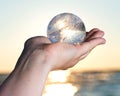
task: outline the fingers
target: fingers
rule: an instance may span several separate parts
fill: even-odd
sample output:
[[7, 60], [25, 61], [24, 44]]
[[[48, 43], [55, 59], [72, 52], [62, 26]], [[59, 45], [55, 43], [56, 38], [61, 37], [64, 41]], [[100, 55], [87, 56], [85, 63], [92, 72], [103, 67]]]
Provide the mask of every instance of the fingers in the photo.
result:
[[104, 38], [103, 39], [104, 33], [104, 32], [96, 28], [92, 29], [89, 33], [88, 31], [86, 38], [84, 43], [83, 41], [83, 43], [79, 45], [75, 45], [75, 47], [76, 47], [78, 51], [76, 57], [76, 59], [82, 60], [83, 59], [89, 54], [92, 50], [93, 49], [97, 46], [105, 43], [106, 42]]
[[81, 57], [81, 56], [85, 54], [90, 52], [91, 50], [97, 46], [105, 43], [105, 39], [100, 37], [96, 38], [95, 38], [81, 44], [80, 45], [76, 45], [76, 47], [78, 51], [78, 55], [77, 55], [80, 59]]
[[101, 37], [105, 36], [104, 35], [104, 32], [97, 28], [92, 29], [89, 33], [88, 31], [86, 38], [85, 43], [82, 44], [85, 45], [83, 44], [88, 45], [90, 45], [88, 46], [90, 47], [85, 49], [88, 50], [86, 49], [91, 50], [98, 45], [104, 44], [105, 43], [105, 39]]
[[98, 37], [98, 38], [91, 39], [90, 41], [83, 43], [82, 47], [85, 47], [87, 49], [85, 50], [90, 50], [97, 46], [98, 45], [104, 44], [105, 43], [105, 39], [103, 38]]
[[103, 37], [104, 36], [104, 32], [96, 28], [92, 29], [89, 33], [88, 31], [86, 37], [85, 41], [87, 41], [91, 39], [99, 37]]
[[88, 32], [87, 31], [86, 38], [88, 38], [95, 32], [99, 30], [98, 28], [95, 28], [93, 29]]

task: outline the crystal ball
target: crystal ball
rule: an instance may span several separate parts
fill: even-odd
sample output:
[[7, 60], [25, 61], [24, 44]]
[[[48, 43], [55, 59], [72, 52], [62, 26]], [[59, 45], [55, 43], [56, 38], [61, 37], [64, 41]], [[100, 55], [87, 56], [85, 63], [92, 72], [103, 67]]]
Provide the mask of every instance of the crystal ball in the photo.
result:
[[83, 42], [86, 36], [86, 31], [85, 26], [82, 20], [77, 16], [71, 13], [62, 13], [60, 14], [59, 14], [54, 17], [53, 18], [48, 25], [47, 32], [47, 36], [52, 43], [59, 42], [65, 42], [71, 44], [79, 44]]

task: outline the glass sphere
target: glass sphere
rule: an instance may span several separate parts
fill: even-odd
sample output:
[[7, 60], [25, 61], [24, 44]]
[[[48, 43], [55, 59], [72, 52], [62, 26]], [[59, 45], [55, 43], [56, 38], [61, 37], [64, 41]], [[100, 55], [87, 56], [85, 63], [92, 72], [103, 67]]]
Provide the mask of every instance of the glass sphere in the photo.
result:
[[47, 35], [50, 40], [52, 43], [59, 42], [65, 42], [71, 44], [75, 44], [82, 43], [84, 40], [86, 35], [86, 31], [83, 21], [77, 16], [71, 13], [62, 13], [57, 15], [50, 21], [50, 23], [48, 25], [47, 31]]

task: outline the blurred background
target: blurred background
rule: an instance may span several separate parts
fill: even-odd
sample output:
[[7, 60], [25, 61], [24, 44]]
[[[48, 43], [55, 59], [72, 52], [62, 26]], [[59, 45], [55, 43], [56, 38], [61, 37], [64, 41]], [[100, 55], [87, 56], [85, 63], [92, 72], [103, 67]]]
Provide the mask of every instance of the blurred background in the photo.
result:
[[79, 62], [75, 67], [70, 69], [66, 71], [56, 71], [50, 73], [47, 81], [43, 96], [55, 96], [53, 95], [62, 96], [120, 96], [120, 72], [119, 74], [120, 68], [120, 11], [119, 13], [120, 7], [120, 0], [63, 0], [9, 0], [0, 0], [0, 83], [5, 79], [14, 68], [16, 62], [22, 51], [24, 44], [25, 40], [31, 37], [41, 35], [46, 36], [47, 26], [50, 20], [56, 15], [60, 13], [67, 12], [73, 13], [78, 16], [84, 21], [87, 32], [93, 28], [99, 28], [105, 32], [105, 37], [107, 41], [105, 45], [99, 46], [93, 50], [89, 56], [85, 59]]

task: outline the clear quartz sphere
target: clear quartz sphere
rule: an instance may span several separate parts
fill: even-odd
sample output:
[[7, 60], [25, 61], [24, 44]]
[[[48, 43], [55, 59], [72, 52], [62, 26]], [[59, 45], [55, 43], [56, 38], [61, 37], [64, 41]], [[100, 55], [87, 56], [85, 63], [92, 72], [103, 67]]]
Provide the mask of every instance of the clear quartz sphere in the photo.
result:
[[62, 13], [57, 15], [50, 21], [50, 23], [48, 25], [47, 31], [47, 35], [50, 40], [52, 43], [59, 42], [65, 42], [71, 44], [76, 44], [80, 43], [79, 44], [83, 42], [85, 38], [86, 34], [86, 30], [83, 22], [79, 17], [71, 13]]

